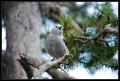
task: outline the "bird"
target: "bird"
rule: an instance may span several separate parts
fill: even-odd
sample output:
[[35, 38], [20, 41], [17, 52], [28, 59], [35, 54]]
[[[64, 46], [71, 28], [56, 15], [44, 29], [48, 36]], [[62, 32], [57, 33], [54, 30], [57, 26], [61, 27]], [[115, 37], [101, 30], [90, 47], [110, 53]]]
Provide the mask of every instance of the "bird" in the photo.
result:
[[53, 58], [57, 59], [63, 56], [65, 55], [63, 54], [69, 54], [69, 51], [64, 41], [65, 37], [64, 39], [63, 32], [63, 26], [59, 24], [56, 24], [54, 28], [50, 31], [46, 39], [45, 45], [48, 52]]

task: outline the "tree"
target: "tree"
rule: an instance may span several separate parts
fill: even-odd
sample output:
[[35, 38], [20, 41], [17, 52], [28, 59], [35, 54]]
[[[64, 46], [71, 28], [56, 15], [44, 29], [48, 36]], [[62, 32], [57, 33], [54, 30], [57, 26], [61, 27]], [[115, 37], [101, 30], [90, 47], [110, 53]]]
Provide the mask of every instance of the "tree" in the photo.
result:
[[[117, 20], [114, 16], [113, 14], [109, 14], [103, 13], [107, 10], [106, 9], [110, 12], [108, 6], [104, 5], [103, 6], [102, 17], [99, 19], [100, 16], [94, 17], [96, 16], [90, 17], [88, 17], [81, 22], [75, 22], [77, 21], [69, 17], [69, 15], [65, 12], [63, 11], [61, 6], [65, 4], [58, 2], [16, 2], [2, 1], [2, 7], [1, 5], [2, 13], [2, 19], [6, 19], [7, 25], [6, 29], [7, 37], [7, 47], [6, 51], [2, 51], [2, 57], [1, 64], [2, 68], [1, 70], [2, 76], [1, 74], [2, 79], [42, 79], [42, 74], [46, 71], [50, 74], [52, 75], [53, 79], [74, 79], [74, 77], [70, 76], [65, 72], [58, 70], [59, 67], [53, 67], [55, 66], [64, 63], [64, 62], [67, 58], [69, 61], [67, 65], [69, 66], [67, 67], [73, 67], [76, 63], [81, 62], [79, 63], [83, 62], [77, 58], [80, 56], [78, 56], [80, 52], [86, 50], [86, 48], [89, 48], [93, 50], [94, 58], [88, 63], [82, 63], [86, 65], [85, 66], [90, 68], [92, 66], [97, 65], [98, 62], [104, 65], [107, 65], [111, 67], [118, 68], [118, 63], [113, 59], [108, 60], [115, 54], [112, 54], [116, 51], [117, 47], [113, 48], [102, 47], [100, 44], [100, 47], [97, 39], [102, 40], [98, 38], [104, 38], [104, 33], [107, 35], [106, 33], [113, 33], [118, 36], [118, 29], [113, 27], [108, 23], [113, 23], [111, 24], [115, 27], [119, 25], [115, 23], [118, 21]], [[45, 16], [52, 19], [57, 22], [63, 24], [66, 29], [64, 31], [64, 35], [66, 39], [67, 39], [69, 43], [71, 41], [68, 45], [69, 50], [73, 57], [72, 59], [68, 59], [69, 54], [64, 53], [66, 54], [62, 57], [53, 61], [47, 61], [43, 58], [41, 58], [41, 52], [42, 52], [39, 45], [40, 45], [40, 34], [42, 27], [42, 19], [43, 17], [43, 21]], [[84, 32], [87, 28], [87, 26], [94, 26], [92, 25], [98, 26], [98, 32], [95, 36], [91, 37]], [[100, 52], [102, 50], [98, 51], [94, 48], [95, 46], [108, 49], [107, 51], [103, 51], [103, 54], [107, 56], [106, 57], [107, 58], [100, 57], [102, 56]], [[111, 21], [107, 21], [110, 19], [108, 19], [109, 17], [104, 16], [105, 14], [110, 16]], [[101, 21], [105, 18], [106, 22]], [[98, 22], [89, 22], [92, 21], [97, 21], [98, 19]], [[71, 5], [75, 5], [71, 3], [67, 3]], [[88, 41], [90, 41], [89, 45], [88, 46]], [[83, 48], [79, 48], [79, 44], [81, 47]], [[73, 10], [79, 10], [77, 9], [79, 8], [75, 9]], [[108, 50], [113, 50], [112, 52]], [[113, 63], [110, 65], [111, 61]], [[108, 59], [107, 57], [108, 55], [109, 57]]]
[[[83, 20], [81, 21], [77, 21], [76, 16], [77, 18], [79, 16], [75, 15], [74, 15], [75, 17], [74, 17], [77, 22], [84, 31], [84, 33], [81, 33], [79, 30], [78, 32], [73, 30], [71, 26], [70, 28], [71, 25], [66, 26], [67, 30], [65, 31], [69, 33], [64, 33], [65, 38], [71, 41], [73, 43], [69, 43], [68, 46], [71, 54], [73, 54], [73, 56], [72, 61], [67, 65], [73, 67], [79, 63], [85, 64], [84, 65], [84, 67], [89, 69], [90, 71], [90, 72], [94, 73], [95, 71], [96, 70], [100, 68], [104, 65], [113, 69], [113, 70], [117, 70], [118, 68], [118, 62], [117, 60], [112, 58], [117, 50], [118, 50], [118, 44], [116, 41], [114, 46], [107, 45], [109, 44], [111, 40], [108, 42], [106, 39], [107, 37], [111, 39], [112, 39], [111, 36], [115, 36], [117, 38], [113, 41], [117, 40], [118, 34], [118, 18], [113, 14], [113, 10], [112, 10], [110, 2], [107, 2], [103, 4], [102, 3], [101, 8], [97, 8], [98, 12], [95, 13], [91, 16], [87, 16], [81, 15], [84, 17], [80, 18], [80, 16], [79, 19]], [[77, 14], [78, 8], [73, 9], [72, 10], [73, 6], [68, 7], [70, 8], [69, 13], [73, 14]], [[82, 11], [82, 9], [80, 9], [81, 8], [85, 5], [87, 4], [87, 3], [83, 5], [79, 8], [79, 10]], [[69, 5], [73, 5], [72, 3], [68, 3]], [[61, 19], [65, 21], [67, 20], [65, 19]], [[87, 55], [83, 54], [86, 53], [89, 55]], [[89, 52], [90, 54], [88, 54]], [[72, 13], [73, 12], [75, 13]], [[87, 60], [88, 59], [90, 60]]]

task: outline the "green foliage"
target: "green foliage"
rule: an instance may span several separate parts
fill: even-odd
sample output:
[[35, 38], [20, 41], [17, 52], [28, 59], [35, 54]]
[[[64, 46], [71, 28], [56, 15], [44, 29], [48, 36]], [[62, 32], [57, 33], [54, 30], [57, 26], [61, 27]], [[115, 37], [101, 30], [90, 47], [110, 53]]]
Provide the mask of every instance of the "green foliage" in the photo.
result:
[[106, 16], [109, 16], [113, 14], [112, 12], [114, 11], [112, 10], [110, 2], [105, 2], [107, 3], [102, 4], [102, 8], [101, 8], [100, 12]]
[[87, 49], [92, 50], [93, 53], [97, 55], [95, 56], [97, 56], [101, 59], [106, 59], [112, 57], [117, 50], [118, 49], [118, 45], [111, 47], [107, 47], [109, 46], [105, 47], [104, 45], [98, 45], [100, 44], [96, 45], [95, 43], [88, 43], [90, 44], [85, 44], [85, 48], [89, 48]]
[[[94, 73], [94, 71], [100, 68], [104, 65], [105, 65], [114, 69], [118, 69], [118, 63], [117, 61], [112, 59], [112, 58], [117, 50], [118, 50], [118, 44], [115, 44], [115, 46], [111, 47], [104, 45], [97, 43], [99, 42], [91, 41], [86, 42], [88, 43], [83, 44], [83, 43], [79, 41], [75, 41], [74, 38], [74, 36], [78, 36], [82, 34], [78, 31], [74, 30], [71, 24], [73, 21], [74, 20], [70, 17], [61, 16], [59, 19], [60, 19], [59, 22], [63, 25], [65, 29], [64, 30], [64, 35], [65, 39], [69, 41], [69, 42], [68, 46], [67, 46], [70, 52], [73, 56], [73, 58], [69, 60], [68, 66], [71, 67], [75, 66], [76, 65], [81, 62], [79, 58], [80, 54], [80, 53], [84, 53], [86, 51], [90, 51], [88, 52], [92, 53], [92, 60], [91, 58], [90, 62], [86, 63], [82, 63], [87, 68], [92, 72]], [[113, 9], [112, 11], [111, 4], [108, 2], [107, 2], [103, 4], [96, 14], [97, 15], [90, 16], [80, 17], [82, 21], [77, 23], [85, 29], [88, 27], [95, 27], [97, 31], [95, 32], [98, 33], [106, 26], [104, 25], [106, 25], [110, 23], [115, 27], [118, 26], [118, 19], [115, 15], [114, 13], [113, 15]], [[80, 10], [74, 9], [73, 8], [71, 9], [70, 10], [71, 14], [70, 14], [75, 20], [77, 16], [78, 18], [78, 15], [77, 15], [79, 11]], [[65, 3], [69, 8], [73, 7], [72, 6], [68, 4], [70, 3]], [[108, 34], [104, 34], [100, 37], [103, 38]], [[81, 10], [83, 9], [79, 9]], [[71, 15], [72, 13], [73, 15]], [[72, 16], [74, 15], [74, 17]]]
[[64, 30], [66, 33], [66, 28], [68, 31], [71, 27], [72, 23], [72, 18], [68, 16], [69, 17], [67, 17], [63, 15], [59, 17], [59, 23], [63, 25], [64, 26]]
[[96, 26], [95, 19], [95, 17], [93, 16], [88, 16], [84, 19], [83, 20], [81, 23], [81, 24], [83, 27], [87, 27]]
[[96, 70], [102, 67], [102, 65], [104, 65], [110, 67], [115, 70], [119, 69], [118, 68], [118, 61], [113, 59], [112, 58], [117, 50], [118, 50], [118, 44], [115, 44], [115, 46], [111, 47], [106, 46], [98, 44], [96, 44], [93, 42], [88, 42], [85, 44], [81, 44], [81, 47], [80, 52], [85, 52], [81, 50], [83, 50], [88, 51], [92, 53], [92, 58], [89, 63], [84, 63], [85, 68], [87, 68], [94, 73], [94, 70]]
[[73, 40], [75, 35], [80, 35], [80, 32], [75, 30], [74, 28], [73, 30], [72, 23], [72, 18], [70, 17], [60, 16], [59, 20], [60, 24], [62, 24], [64, 27], [64, 34], [65, 40], [68, 40], [68, 44], [69, 43], [67, 47], [68, 47], [70, 54], [72, 54], [73, 58], [69, 59], [68, 64], [70, 66], [74, 66], [74, 65], [78, 59], [79, 55], [77, 52], [78, 52], [77, 49], [78, 49], [76, 45], [79, 44], [74, 40]]
[[100, 61], [101, 63], [102, 64], [108, 67], [112, 68], [112, 70], [118, 70], [118, 66], [119, 68], [118, 64], [118, 60], [116, 60], [112, 58], [108, 59], [105, 59]]
[[111, 23], [114, 27], [118, 25], [118, 19], [115, 15], [114, 13], [113, 15], [113, 9], [112, 11], [111, 4], [108, 2], [104, 3], [101, 7], [102, 8], [98, 10], [100, 11], [95, 14], [97, 15], [89, 16], [85, 17], [81, 23], [80, 23], [83, 27], [87, 28], [88, 27], [93, 26], [97, 27], [97, 32], [102, 31], [100, 30], [106, 26], [104, 25]]
[[[113, 10], [112, 11], [111, 4], [109, 2], [107, 2], [102, 5], [102, 8], [98, 11], [103, 14], [102, 15], [100, 19], [100, 22], [103, 26], [107, 24], [111, 23], [111, 24], [114, 24], [115, 25], [115, 23], [117, 23], [118, 21], [117, 17], [113, 14]], [[117, 25], [117, 24], [116, 24]]]
[[[86, 49], [90, 49], [88, 50], [92, 52], [92, 55], [93, 53], [95, 57], [93, 58], [92, 59], [89, 63], [85, 64], [85, 67], [90, 69], [90, 67], [97, 67], [99, 63], [100, 65], [105, 65], [112, 68], [113, 69], [118, 69], [118, 62], [112, 59], [112, 58], [117, 50], [118, 48], [118, 44], [114, 44], [116, 45], [112, 47], [105, 46], [97, 43], [89, 42], [83, 45], [80, 46], [82, 46], [81, 49], [81, 50]], [[111, 23], [114, 27], [117, 26], [118, 26], [118, 19], [113, 13], [113, 9], [112, 11], [111, 4], [108, 2], [107, 2], [101, 6], [101, 8], [98, 13], [94, 16], [92, 16], [93, 20], [90, 21], [89, 17], [86, 17], [85, 21], [86, 20], [88, 21], [84, 22], [83, 20], [83, 24], [81, 24], [87, 27], [91, 25], [92, 25], [96, 26], [97, 30], [97, 33], [101, 31], [105, 26], [107, 24]], [[103, 34], [106, 35], [108, 34]], [[91, 22], [92, 21], [94, 22]], [[85, 24], [86, 23], [88, 24]]]

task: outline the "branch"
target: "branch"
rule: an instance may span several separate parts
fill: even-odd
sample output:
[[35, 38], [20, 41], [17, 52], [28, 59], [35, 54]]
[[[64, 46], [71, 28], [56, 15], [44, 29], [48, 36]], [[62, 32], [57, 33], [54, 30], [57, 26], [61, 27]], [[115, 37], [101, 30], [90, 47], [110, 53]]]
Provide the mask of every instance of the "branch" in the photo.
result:
[[73, 40], [78, 40], [84, 43], [85, 43], [92, 40], [97, 40], [102, 34], [106, 33], [110, 33], [118, 35], [118, 26], [115, 28], [111, 27], [111, 24], [107, 24], [109, 25], [106, 25], [102, 31], [98, 33], [93, 37], [89, 37], [79, 36], [73, 36], [76, 38]]
[[75, 79], [75, 78], [71, 76], [66, 72], [63, 71], [57, 68], [51, 68], [46, 71], [55, 79]]
[[118, 35], [118, 26], [114, 27], [116, 28], [111, 27], [111, 24], [109, 24], [105, 26], [104, 31], [107, 33], [112, 33]]
[[69, 57], [69, 55], [68, 53], [67, 55], [65, 50], [64, 56], [63, 56], [60, 58], [54, 61], [48, 62], [47, 61], [45, 62], [46, 61], [42, 62], [40, 61], [35, 58], [22, 54], [21, 55], [20, 54], [21, 58], [26, 58], [27, 62], [32, 66], [38, 69], [38, 72], [31, 78], [34, 79], [39, 79], [43, 78], [38, 76], [41, 75], [48, 69], [54, 66], [61, 64], [63, 64], [65, 60]]

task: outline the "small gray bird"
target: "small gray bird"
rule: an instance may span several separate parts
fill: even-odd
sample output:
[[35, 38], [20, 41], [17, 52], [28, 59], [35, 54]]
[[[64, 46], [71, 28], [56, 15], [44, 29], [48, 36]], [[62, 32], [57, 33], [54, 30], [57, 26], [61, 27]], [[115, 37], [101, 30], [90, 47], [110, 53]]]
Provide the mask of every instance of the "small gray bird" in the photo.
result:
[[46, 41], [46, 47], [48, 52], [52, 57], [56, 58], [56, 59], [61, 57], [65, 54], [69, 54], [69, 51], [64, 41], [62, 40], [64, 39], [63, 32], [63, 26], [58, 24], [56, 25], [55, 26], [52, 30], [48, 35]]

